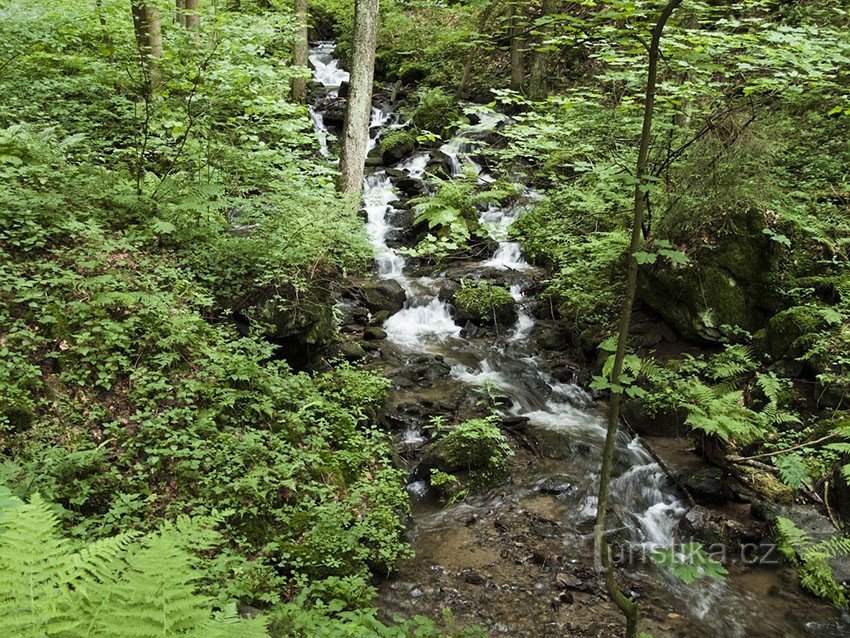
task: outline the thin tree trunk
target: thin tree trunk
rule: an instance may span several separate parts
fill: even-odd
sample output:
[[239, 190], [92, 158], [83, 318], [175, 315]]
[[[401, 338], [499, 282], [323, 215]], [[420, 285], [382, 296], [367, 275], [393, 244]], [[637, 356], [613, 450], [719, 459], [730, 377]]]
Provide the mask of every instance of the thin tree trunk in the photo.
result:
[[362, 186], [368, 138], [376, 48], [378, 11], [379, 0], [355, 0], [355, 18], [349, 93], [343, 135], [340, 162], [340, 178], [337, 185], [339, 191], [348, 194], [360, 194]]
[[113, 64], [115, 60], [112, 41], [107, 28], [107, 23], [102, 11], [102, 0], [96, 0], [96, 7], [99, 23], [102, 31], [101, 40], [103, 46], [106, 51], [108, 51], [108, 61]]
[[[480, 47], [476, 42], [468, 51], [461, 79], [456, 92], [457, 97], [464, 97], [471, 78], [474, 64], [477, 58]], [[479, 34], [483, 34], [490, 19], [500, 4], [498, 0], [494, 0], [484, 8], [480, 16], [478, 31]]]
[[155, 91], [159, 84], [161, 79], [160, 61], [164, 53], [159, 12], [153, 3], [142, 0], [135, 0], [131, 5], [136, 39], [143, 71], [149, 92]]
[[194, 32], [193, 37], [196, 37], [197, 32], [200, 28], [201, 23], [201, 19], [199, 11], [199, 0], [183, 0], [185, 7], [184, 19], [186, 28]]
[[186, 27], [186, 15], [185, 17], [186, 0], [175, 0], [175, 22], [182, 27]]
[[636, 638], [639, 619], [639, 607], [621, 592], [616, 581], [610, 555], [610, 549], [604, 536], [615, 443], [619, 424], [622, 392], [616, 391], [623, 368], [636, 289], [638, 265], [634, 255], [640, 248], [642, 239], [642, 225], [645, 208], [645, 175], [651, 135], [659, 55], [660, 42], [664, 26], [675, 9], [681, 4], [682, 0], [670, 0], [663, 9], [652, 31], [652, 39], [649, 49], [647, 78], [642, 128], [636, 171], [631, 239], [629, 247], [626, 294], [621, 313], [617, 346], [610, 382], [615, 388], [611, 395], [606, 436], [599, 482], [597, 513], [595, 528], [595, 549], [598, 561], [597, 568], [605, 571], [606, 586], [610, 597], [615, 602], [626, 618], [626, 638]]
[[[538, 49], [534, 53], [530, 72], [529, 83], [529, 96], [533, 99], [539, 100], [545, 98], [548, 92], [548, 78], [550, 71], [549, 67], [550, 53], [548, 50], [542, 50]], [[543, 0], [542, 5], [542, 17], [545, 18], [554, 14], [556, 10], [557, 0]], [[553, 35], [554, 28], [553, 25], [546, 25], [541, 35], [541, 41], [537, 46], [542, 48], [545, 40]]]
[[[293, 61], [295, 66], [304, 68], [308, 67], [308, 0], [294, 0], [294, 6], [295, 14], [298, 25], [298, 33], [294, 43], [293, 52]], [[292, 89], [293, 99], [297, 102], [303, 104], [306, 102], [306, 97], [307, 79], [303, 77], [293, 79]]]
[[525, 82], [524, 57], [524, 53], [523, 49], [524, 43], [521, 26], [521, 16], [514, 1], [511, 5], [510, 12], [510, 67], [511, 73], [510, 88], [515, 91], [521, 91]]

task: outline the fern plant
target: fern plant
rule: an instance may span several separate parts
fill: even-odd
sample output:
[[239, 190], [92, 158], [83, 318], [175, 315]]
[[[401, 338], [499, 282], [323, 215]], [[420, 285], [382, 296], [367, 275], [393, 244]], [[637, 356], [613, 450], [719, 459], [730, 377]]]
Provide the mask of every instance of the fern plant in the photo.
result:
[[179, 636], [185, 638], [268, 638], [263, 619], [239, 619], [234, 604], [213, 614], [211, 601], [196, 592], [196, 583], [202, 574], [173, 530], [138, 538], [131, 531], [92, 543], [81, 549], [60, 534], [58, 518], [48, 503], [36, 494], [28, 504], [15, 499], [3, 488], [0, 498], [0, 634], [22, 638], [56, 636], [64, 638], [143, 638]]
[[835, 558], [850, 555], [850, 537], [835, 537], [816, 542], [804, 531], [799, 529], [790, 519], [779, 517], [776, 524], [777, 532], [777, 548], [784, 557], [794, 564], [800, 567], [800, 583], [810, 592], [843, 608], [848, 608], [846, 593], [836, 581], [828, 561]]

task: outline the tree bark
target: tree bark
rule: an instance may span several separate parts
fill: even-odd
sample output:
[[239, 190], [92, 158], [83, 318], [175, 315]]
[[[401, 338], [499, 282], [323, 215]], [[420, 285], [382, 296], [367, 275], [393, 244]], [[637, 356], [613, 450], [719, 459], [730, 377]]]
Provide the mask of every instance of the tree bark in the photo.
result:
[[201, 19], [199, 11], [199, 0], [183, 0], [185, 7], [184, 19], [186, 28], [196, 33], [200, 29]]
[[604, 536], [615, 445], [620, 418], [622, 391], [617, 391], [626, 354], [629, 331], [636, 289], [638, 265], [634, 255], [641, 247], [642, 235], [642, 226], [645, 209], [646, 168], [651, 135], [661, 35], [666, 22], [683, 0], [669, 0], [661, 12], [652, 32], [652, 38], [648, 55], [648, 67], [642, 127], [636, 169], [631, 236], [629, 248], [625, 298], [621, 313], [617, 346], [610, 382], [615, 387], [612, 391], [608, 415], [607, 430], [599, 482], [597, 513], [595, 528], [595, 550], [598, 562], [597, 568], [605, 571], [606, 586], [610, 597], [615, 602], [626, 618], [626, 638], [636, 638], [639, 619], [639, 609], [636, 603], [627, 598], [618, 588], [610, 556], [610, 549]]
[[380, 0], [355, 0], [355, 18], [349, 93], [343, 134], [340, 164], [341, 175], [337, 184], [338, 191], [348, 194], [359, 194], [362, 189], [370, 117], [377, 35], [378, 6]]
[[158, 87], [161, 79], [160, 61], [164, 53], [159, 12], [153, 3], [142, 0], [134, 0], [131, 5], [136, 40], [143, 72], [145, 77], [148, 90], [152, 92]]
[[[548, 78], [550, 71], [549, 67], [550, 53], [548, 50], [536, 50], [534, 53], [530, 71], [529, 84], [529, 96], [533, 99], [539, 100], [545, 98], [548, 93]], [[541, 10], [543, 18], [553, 15], [556, 11], [557, 0], [543, 0]], [[553, 25], [546, 25], [543, 30], [541, 36], [541, 42], [538, 43], [538, 47], [543, 46], [546, 39], [552, 35], [554, 30]]]
[[510, 9], [510, 67], [511, 71], [510, 86], [512, 90], [521, 92], [525, 81], [524, 56], [523, 48], [525, 43], [522, 35], [521, 20], [521, 13], [517, 10], [516, 3], [512, 2]]
[[107, 58], [110, 63], [114, 63], [115, 59], [114, 55], [113, 44], [107, 28], [107, 23], [102, 11], [102, 0], [96, 0], [96, 7], [98, 18], [102, 33], [101, 40], [104, 49], [109, 52]]
[[[293, 52], [293, 61], [295, 66], [304, 68], [308, 67], [308, 49], [309, 45], [308, 40], [308, 0], [294, 0], [294, 7], [295, 14], [298, 25], [298, 33], [294, 43]], [[293, 78], [292, 89], [293, 99], [297, 102], [303, 104], [306, 102], [307, 79], [303, 77]]]
[[186, 27], [186, 15], [185, 17], [186, 0], [175, 0], [175, 22], [182, 27]]
[[[456, 97], [464, 97], [467, 90], [472, 73], [475, 61], [477, 58], [480, 47], [476, 42], [468, 51], [461, 79], [456, 92]], [[500, 3], [496, 0], [494, 0], [483, 9], [479, 19], [478, 33], [483, 34], [489, 21], [499, 7]]]

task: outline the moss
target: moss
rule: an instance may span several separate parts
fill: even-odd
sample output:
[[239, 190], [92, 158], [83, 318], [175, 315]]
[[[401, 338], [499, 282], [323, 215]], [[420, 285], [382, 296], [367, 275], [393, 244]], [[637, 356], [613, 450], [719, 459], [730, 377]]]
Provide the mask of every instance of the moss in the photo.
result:
[[736, 336], [724, 326], [738, 327], [752, 333], [764, 328], [777, 302], [776, 259], [774, 249], [762, 231], [764, 227], [763, 215], [756, 211], [739, 213], [726, 219], [727, 226], [733, 226], [736, 232], [726, 232], [716, 238], [714, 245], [689, 252], [691, 264], [683, 269], [660, 261], [654, 267], [641, 269], [639, 277], [639, 293], [642, 299], [682, 335], [688, 338], [709, 341], [721, 341]]
[[414, 150], [416, 143], [416, 138], [414, 134], [408, 131], [402, 130], [394, 130], [383, 136], [380, 141], [380, 151], [382, 160], [386, 165], [398, 161]]
[[794, 491], [789, 487], [785, 485], [774, 475], [755, 468], [741, 466], [738, 468], [739, 478], [747, 485], [770, 502], [774, 503], [791, 504], [794, 500]]
[[806, 337], [822, 330], [827, 326], [822, 314], [815, 308], [811, 306], [795, 306], [779, 313], [770, 319], [767, 332], [767, 341], [770, 354], [776, 359], [800, 357], [804, 350], [803, 343]]
[[504, 479], [508, 472], [508, 459], [513, 453], [493, 417], [485, 419], [473, 419], [457, 425], [430, 447], [423, 456], [420, 468], [427, 470], [433, 486], [447, 499], [454, 499], [474, 489], [480, 489], [494, 484]]
[[515, 301], [508, 290], [502, 286], [483, 282], [470, 282], [470, 280], [463, 280], [461, 289], [454, 294], [454, 302], [456, 310], [456, 318], [462, 321], [471, 321], [490, 325], [511, 323], [516, 317]]
[[437, 88], [418, 92], [418, 104], [409, 112], [409, 116], [414, 125], [421, 130], [427, 130], [433, 133], [441, 134], [455, 123], [462, 118], [462, 113], [458, 107], [456, 99], [441, 89]]

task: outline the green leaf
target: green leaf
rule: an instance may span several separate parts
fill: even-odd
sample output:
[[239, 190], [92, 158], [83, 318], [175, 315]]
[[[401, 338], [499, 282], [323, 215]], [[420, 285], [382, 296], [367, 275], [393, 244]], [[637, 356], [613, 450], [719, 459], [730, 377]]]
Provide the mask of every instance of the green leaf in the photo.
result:
[[656, 262], [658, 255], [654, 253], [649, 253], [641, 251], [633, 253], [633, 256], [639, 265], [652, 264]]
[[793, 489], [801, 489], [810, 479], [809, 473], [800, 455], [796, 453], [792, 453], [773, 458], [773, 463], [779, 470], [780, 476], [783, 482]]

